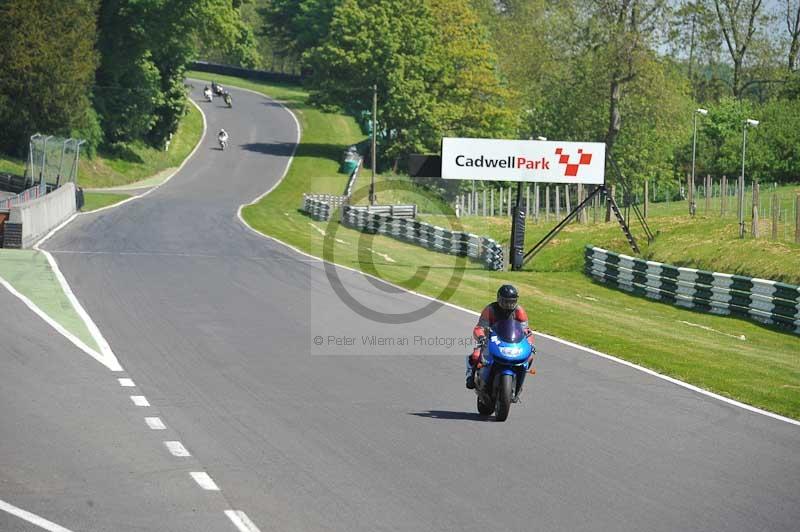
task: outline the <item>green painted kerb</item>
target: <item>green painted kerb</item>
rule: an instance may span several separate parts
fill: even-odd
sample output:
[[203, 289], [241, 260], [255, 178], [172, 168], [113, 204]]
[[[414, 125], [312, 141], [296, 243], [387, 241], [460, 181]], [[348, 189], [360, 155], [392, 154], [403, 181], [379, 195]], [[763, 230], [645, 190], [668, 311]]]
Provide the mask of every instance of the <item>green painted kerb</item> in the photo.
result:
[[28, 298], [44, 312], [91, 348], [99, 352], [99, 347], [81, 318], [62, 289], [44, 254], [34, 250], [22, 250], [0, 249], [0, 276], [15, 288], [19, 292]]

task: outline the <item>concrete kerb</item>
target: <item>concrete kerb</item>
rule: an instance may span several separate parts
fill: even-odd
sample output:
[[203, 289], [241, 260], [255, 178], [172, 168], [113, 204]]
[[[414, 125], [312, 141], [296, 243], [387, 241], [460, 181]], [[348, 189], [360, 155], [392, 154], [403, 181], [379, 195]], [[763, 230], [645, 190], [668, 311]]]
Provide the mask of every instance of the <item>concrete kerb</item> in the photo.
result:
[[[599, 351], [544, 333], [535, 331], [537, 335], [550, 340], [631, 368], [713, 399], [747, 411], [800, 427], [800, 421], [758, 408], [726, 397], [633, 363]], [[292, 162], [301, 138], [301, 128], [299, 122], [293, 112], [281, 102], [274, 100], [292, 116], [297, 126], [298, 136], [285, 170], [279, 180], [271, 187], [248, 204], [241, 205], [237, 211], [237, 219], [249, 230], [260, 237], [271, 240], [294, 251], [299, 254], [319, 262], [327, 264], [369, 277], [394, 288], [430, 301], [436, 299], [426, 295], [400, 286], [354, 268], [334, 263], [308, 253], [294, 246], [276, 238], [262, 233], [251, 226], [244, 219], [241, 214], [243, 208], [257, 203], [280, 185], [287, 174]], [[480, 313], [454, 304], [446, 301], [439, 301], [444, 305], [477, 317]], [[266, 97], [264, 94], [248, 89], [236, 88]]]

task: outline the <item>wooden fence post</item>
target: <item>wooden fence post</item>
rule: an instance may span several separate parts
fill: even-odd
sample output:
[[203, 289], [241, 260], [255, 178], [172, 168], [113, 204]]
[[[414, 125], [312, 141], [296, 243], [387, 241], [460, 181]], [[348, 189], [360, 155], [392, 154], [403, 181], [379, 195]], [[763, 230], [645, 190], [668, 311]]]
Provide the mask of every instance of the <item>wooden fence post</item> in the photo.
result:
[[771, 199], [771, 217], [772, 221], [771, 236], [773, 240], [777, 240], [778, 236], [779, 206], [777, 194], [774, 190]]
[[545, 220], [549, 220], [550, 212], [550, 188], [548, 183], [545, 188]]
[[727, 186], [727, 179], [724, 174], [721, 179], [720, 192], [721, 203], [720, 210], [720, 217], [724, 216], [727, 206], [728, 189]]
[[560, 216], [560, 187], [556, 185], [555, 190], [555, 206], [556, 220], [559, 220]]
[[796, 195], [795, 208], [795, 221], [796, 225], [795, 234], [795, 242], [800, 244], [800, 194]]
[[758, 218], [759, 200], [759, 191], [760, 187], [757, 179], [753, 181], [752, 190], [752, 214], [751, 231], [753, 238], [758, 238], [759, 236]]
[[649, 185], [649, 179], [645, 179], [644, 184], [644, 197], [643, 216], [646, 220], [648, 216], [649, 200], [649, 195], [648, 191]]
[[526, 208], [525, 210], [526, 214], [526, 218], [530, 219], [530, 185], [526, 185], [525, 193], [526, 195]]

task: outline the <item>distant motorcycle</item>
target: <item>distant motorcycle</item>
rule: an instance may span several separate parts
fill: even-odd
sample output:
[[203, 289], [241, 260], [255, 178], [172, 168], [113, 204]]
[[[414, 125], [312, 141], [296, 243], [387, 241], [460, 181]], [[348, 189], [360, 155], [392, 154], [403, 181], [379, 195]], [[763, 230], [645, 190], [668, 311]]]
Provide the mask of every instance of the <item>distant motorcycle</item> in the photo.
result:
[[208, 103], [213, 101], [213, 94], [211, 90], [210, 89], [206, 89], [205, 91], [204, 89], [204, 95]]
[[230, 94], [231, 93], [225, 92], [225, 94], [223, 96], [224, 101], [227, 105], [228, 108], [232, 108], [232, 98]]
[[520, 323], [514, 320], [503, 320], [496, 323], [490, 332], [488, 343], [483, 352], [478, 368], [475, 373], [475, 391], [477, 395], [477, 408], [480, 415], [488, 416], [495, 412], [496, 421], [505, 421], [509, 414], [511, 404], [517, 401], [529, 367], [529, 361], [534, 351]]
[[219, 138], [218, 141], [219, 141], [220, 149], [223, 151], [227, 148], [228, 144], [228, 139], [226, 138]]

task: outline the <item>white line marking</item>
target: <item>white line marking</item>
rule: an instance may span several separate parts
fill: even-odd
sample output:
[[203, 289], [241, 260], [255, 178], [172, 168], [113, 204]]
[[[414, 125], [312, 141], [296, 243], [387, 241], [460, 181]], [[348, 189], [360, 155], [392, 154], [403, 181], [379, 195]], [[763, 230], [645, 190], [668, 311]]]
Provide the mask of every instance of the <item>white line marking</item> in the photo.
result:
[[191, 472], [190, 474], [197, 484], [202, 488], [206, 490], [213, 491], [219, 491], [219, 488], [216, 484], [206, 472]]
[[325, 231], [320, 228], [314, 224], [309, 222], [308, 224], [313, 228], [319, 233], [323, 236], [327, 235], [326, 234]]
[[25, 296], [19, 292], [9, 283], [0, 276], [0, 282], [9, 292], [20, 300], [31, 310], [59, 333], [70, 341], [77, 347], [113, 371], [122, 371], [120, 366], [118, 370], [115, 365], [109, 365], [109, 361], [102, 355], [87, 345], [44, 312], [38, 306]]
[[145, 417], [145, 421], [149, 428], [153, 430], [165, 430], [166, 428], [162, 420], [158, 417]]
[[118, 380], [121, 387], [135, 387], [135, 384], [133, 380], [129, 378], [119, 378]]
[[130, 397], [133, 403], [137, 406], [143, 407], [147, 407], [151, 406], [145, 396], [137, 395], [132, 395]]
[[33, 311], [78, 347], [110, 369], [115, 372], [123, 371], [122, 367], [104, 337], [75, 296], [52, 255], [39, 247], [77, 216], [85, 214], [91, 214], [119, 206], [130, 201], [144, 197], [168, 182], [186, 165], [203, 143], [207, 130], [207, 123], [205, 115], [199, 106], [190, 97], [188, 101], [197, 108], [203, 120], [203, 131], [200, 139], [194, 148], [177, 169], [160, 184], [141, 195], [132, 197], [119, 203], [86, 213], [75, 213], [61, 224], [48, 233], [34, 245], [33, 249], [44, 253], [63, 290], [92, 335], [100, 350], [100, 353], [89, 347], [48, 316], [35, 305], [0, 278], [5, 287], [19, 298]]
[[225, 510], [225, 514], [230, 519], [240, 532], [260, 532], [259, 528], [253, 523], [243, 511], [235, 510]]
[[187, 457], [192, 456], [180, 441], [165, 441], [164, 443], [167, 448], [172, 455], [178, 457]]
[[694, 327], [709, 331], [709, 332], [713, 332], [743, 341], [746, 341], [746, 335], [734, 335], [717, 330], [710, 327], [692, 323], [684, 320], [679, 320], [679, 322], [691, 327]]
[[0, 499], [0, 509], [19, 518], [51, 532], [71, 532], [70, 530], [41, 517], [12, 505]]
[[393, 262], [391, 263], [397, 262], [394, 260], [389, 256], [387, 254], [381, 253], [371, 248], [367, 249], [372, 252], [372, 253], [381, 257], [388, 262]]
[[[544, 333], [536, 332], [536, 334], [556, 342], [629, 367], [655, 377], [733, 406], [791, 424], [800, 426], [800, 421], [786, 417], [736, 401], [690, 384], [607, 354]], [[281, 178], [270, 188], [247, 205], [241, 205], [237, 212], [237, 216], [242, 224], [255, 234], [280, 244], [302, 255], [361, 275], [368, 276], [395, 288], [431, 301], [435, 300], [435, 298], [405, 288], [356, 269], [331, 262], [319, 257], [312, 255], [274, 237], [261, 233], [247, 223], [241, 215], [242, 208], [255, 204], [277, 187], [285, 177], [293, 160], [295, 151], [300, 141], [300, 126], [294, 114], [287, 108], [281, 104], [291, 115], [297, 124], [298, 136], [294, 149]], [[474, 316], [479, 316], [479, 313], [454, 304], [449, 302], [441, 302], [442, 304]]]

